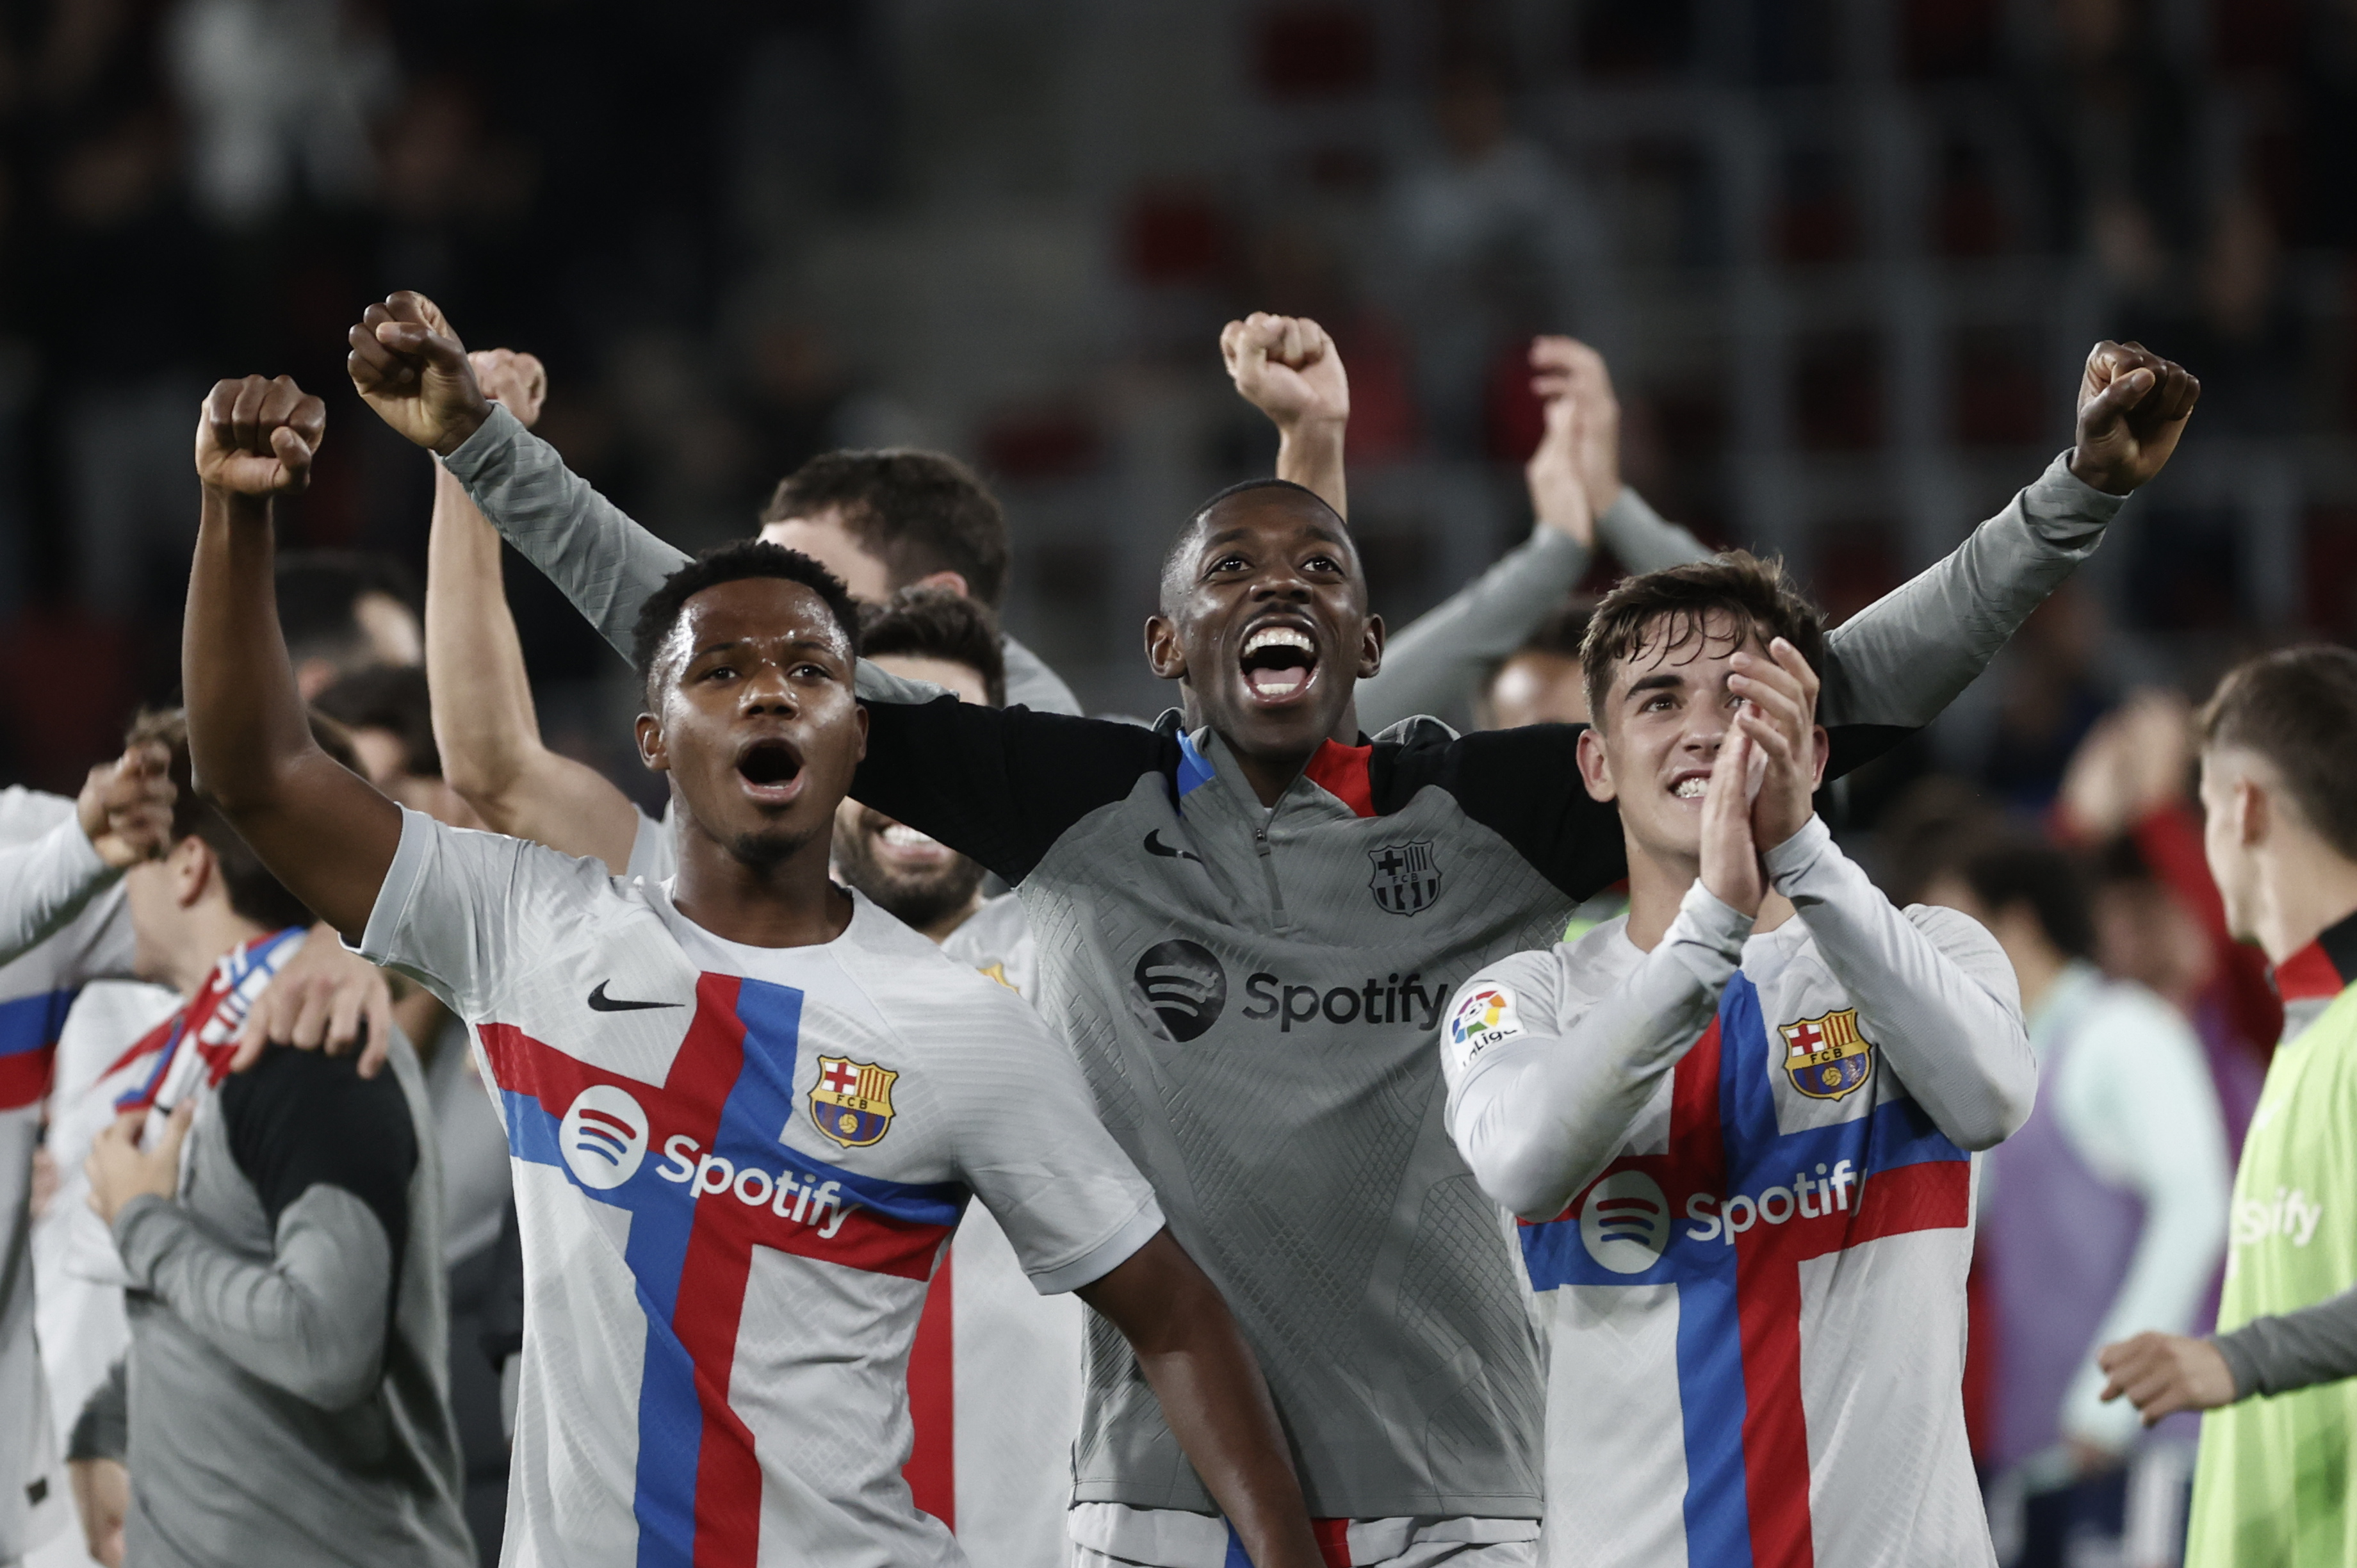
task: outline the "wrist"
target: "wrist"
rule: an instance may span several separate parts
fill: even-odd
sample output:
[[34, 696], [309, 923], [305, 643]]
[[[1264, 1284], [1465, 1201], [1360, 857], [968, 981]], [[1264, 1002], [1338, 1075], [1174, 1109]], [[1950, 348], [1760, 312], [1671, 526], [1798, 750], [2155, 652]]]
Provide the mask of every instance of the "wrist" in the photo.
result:
[[2083, 458], [2084, 446], [2075, 445], [2065, 459], [2065, 467], [2072, 476], [2089, 487], [2110, 496], [2124, 498], [2135, 491], [2136, 484], [2115, 469], [2095, 464]]
[[489, 400], [478, 397], [474, 405], [453, 419], [431, 447], [437, 455], [446, 457], [453, 454], [479, 431], [490, 417], [491, 405]]
[[201, 485], [202, 499], [206, 508], [216, 514], [239, 523], [267, 522], [272, 515], [272, 496], [231, 489], [208, 480]]

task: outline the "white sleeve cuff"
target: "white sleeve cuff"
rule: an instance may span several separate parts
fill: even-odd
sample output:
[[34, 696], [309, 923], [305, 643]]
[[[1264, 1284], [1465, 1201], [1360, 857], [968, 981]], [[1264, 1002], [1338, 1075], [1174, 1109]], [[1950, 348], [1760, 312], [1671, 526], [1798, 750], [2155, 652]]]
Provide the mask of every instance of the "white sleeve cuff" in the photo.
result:
[[425, 814], [403, 806], [401, 837], [358, 945], [344, 944], [371, 962], [382, 966], [403, 961], [403, 954], [396, 950], [409, 906], [431, 850], [436, 823]]
[[1167, 1226], [1156, 1198], [1149, 1193], [1137, 1209], [1113, 1235], [1069, 1263], [1028, 1276], [1034, 1288], [1042, 1296], [1070, 1292], [1102, 1278], [1133, 1256]]
[[1834, 847], [1830, 831], [1822, 817], [1814, 815], [1786, 841], [1768, 851], [1760, 857], [1774, 890], [1789, 897], [1826, 850]]

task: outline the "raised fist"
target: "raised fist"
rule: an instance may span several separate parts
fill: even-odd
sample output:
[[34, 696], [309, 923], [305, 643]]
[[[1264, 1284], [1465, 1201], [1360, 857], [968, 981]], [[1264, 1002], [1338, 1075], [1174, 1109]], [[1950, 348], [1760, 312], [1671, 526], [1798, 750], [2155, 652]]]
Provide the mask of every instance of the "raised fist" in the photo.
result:
[[445, 455], [457, 449], [489, 416], [490, 403], [478, 383], [467, 352], [436, 306], [423, 295], [403, 290], [367, 308], [361, 321], [349, 330], [347, 365], [357, 392], [380, 416], [412, 442]]
[[2087, 360], [2079, 394], [2075, 447], [2070, 461], [2071, 472], [2094, 488], [2115, 495], [2126, 495], [2156, 476], [2172, 455], [2200, 393], [2200, 381], [2183, 369], [2133, 342], [2123, 344], [2105, 340], [2095, 345]]
[[547, 377], [544, 365], [534, 355], [501, 348], [470, 352], [466, 356], [484, 396], [507, 407], [526, 428], [533, 426], [547, 392]]
[[1256, 312], [1243, 320], [1228, 322], [1220, 338], [1223, 361], [1240, 394], [1268, 416], [1283, 431], [1308, 423], [1347, 423], [1350, 413], [1348, 380], [1339, 353], [1326, 331], [1314, 320]]
[[169, 776], [169, 754], [162, 744], [150, 741], [131, 746], [118, 760], [92, 768], [77, 800], [77, 817], [82, 830], [105, 865], [120, 869], [162, 855], [171, 848], [171, 829], [177, 789]]
[[201, 405], [194, 457], [200, 482], [210, 489], [259, 497], [299, 493], [307, 486], [312, 461], [324, 435], [325, 405], [321, 398], [304, 393], [290, 377], [272, 379], [256, 376], [218, 381]]

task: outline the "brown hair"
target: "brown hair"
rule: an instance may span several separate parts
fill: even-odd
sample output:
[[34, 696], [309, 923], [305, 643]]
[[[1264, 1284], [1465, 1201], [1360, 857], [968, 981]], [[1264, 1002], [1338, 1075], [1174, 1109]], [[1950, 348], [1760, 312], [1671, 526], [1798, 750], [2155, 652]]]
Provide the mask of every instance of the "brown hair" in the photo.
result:
[[780, 483], [759, 517], [762, 524], [812, 517], [839, 508], [843, 524], [864, 549], [882, 562], [896, 589], [937, 572], [951, 571], [963, 576], [969, 595], [996, 608], [1004, 598], [1010, 555], [1006, 526], [1001, 505], [969, 467], [947, 455], [913, 449], [828, 452], [812, 458]]
[[1752, 628], [1764, 644], [1780, 636], [1793, 644], [1812, 670], [1823, 672], [1825, 631], [1822, 614], [1795, 589], [1778, 558], [1761, 559], [1738, 549], [1626, 579], [1611, 589], [1595, 607], [1579, 651], [1591, 721], [1603, 727], [1607, 699], [1617, 665], [1658, 644], [1664, 656], [1690, 644], [1704, 644], [1709, 616], [1719, 612]]
[[[174, 844], [190, 836], [200, 838], [214, 854], [231, 910], [241, 917], [271, 929], [314, 923], [315, 917], [267, 868], [254, 852], [217, 811], [197, 794], [194, 786], [184, 709], [145, 709], [135, 716], [125, 737], [128, 744], [159, 743], [169, 752], [168, 774], [177, 789], [171, 829]], [[357, 774], [359, 761], [343, 729], [332, 721], [314, 713], [309, 719], [314, 738], [333, 759]]]
[[938, 660], [971, 668], [982, 678], [989, 706], [1004, 706], [1006, 697], [1004, 657], [996, 618], [985, 605], [942, 588], [914, 587], [902, 589], [882, 604], [861, 607], [860, 651], [863, 658], [898, 654]]
[[2294, 802], [2319, 835], [2341, 856], [2357, 861], [2357, 651], [2331, 645], [2305, 645], [2261, 655], [2232, 669], [2194, 718], [2201, 748], [2245, 747], [2264, 757], [2278, 770]]

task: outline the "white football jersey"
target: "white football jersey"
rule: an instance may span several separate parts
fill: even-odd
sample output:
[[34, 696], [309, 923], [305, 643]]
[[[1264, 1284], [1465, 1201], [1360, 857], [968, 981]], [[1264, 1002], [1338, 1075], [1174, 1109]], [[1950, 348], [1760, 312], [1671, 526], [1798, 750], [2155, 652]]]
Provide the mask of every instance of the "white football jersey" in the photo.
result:
[[1080, 1069], [1017, 996], [954, 962], [861, 897], [845, 934], [821, 946], [763, 950], [721, 940], [680, 915], [658, 884], [608, 878], [598, 865], [500, 836], [452, 829], [405, 811], [403, 837], [361, 945], [366, 956], [425, 980], [472, 1026], [508, 1129], [525, 1252], [528, 1333], [513, 1458], [506, 1562], [516, 1564], [958, 1563], [948, 1530], [915, 1509], [900, 1471], [911, 1450], [906, 1374], [930, 1276], [971, 1195], [989, 1205], [1036, 1291], [1066, 1291], [1103, 1276], [1163, 1226], [1151, 1189], [1100, 1124]]

